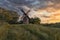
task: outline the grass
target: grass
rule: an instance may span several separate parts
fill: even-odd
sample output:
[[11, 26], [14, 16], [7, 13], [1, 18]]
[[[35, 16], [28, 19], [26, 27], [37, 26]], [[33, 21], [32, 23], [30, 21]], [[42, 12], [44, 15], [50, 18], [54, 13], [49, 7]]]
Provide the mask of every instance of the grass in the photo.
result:
[[16, 25], [3, 24], [4, 25], [0, 25], [0, 40], [60, 40], [60, 28], [49, 27], [41, 26], [43, 25], [30, 24], [14, 24]]

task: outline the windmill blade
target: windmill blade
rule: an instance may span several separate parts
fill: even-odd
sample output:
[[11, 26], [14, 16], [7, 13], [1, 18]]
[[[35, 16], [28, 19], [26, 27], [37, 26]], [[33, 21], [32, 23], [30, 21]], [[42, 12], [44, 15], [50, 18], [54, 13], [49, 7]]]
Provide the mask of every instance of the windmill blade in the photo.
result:
[[32, 10], [28, 10], [26, 13], [28, 16], [28, 13]]
[[24, 15], [26, 15], [26, 14], [23, 9], [19, 9], [23, 12]]
[[[25, 13], [23, 9], [21, 9], [21, 10], [25, 16], [29, 19], [30, 19], [28, 15]], [[29, 13], [31, 11], [29, 10], [27, 13]]]
[[22, 11], [24, 15], [28, 15], [28, 13], [32, 10], [28, 10], [25, 14], [25, 12], [22, 8], [21, 11]]
[[21, 10], [25, 16], [28, 16], [24, 11], [22, 8]]

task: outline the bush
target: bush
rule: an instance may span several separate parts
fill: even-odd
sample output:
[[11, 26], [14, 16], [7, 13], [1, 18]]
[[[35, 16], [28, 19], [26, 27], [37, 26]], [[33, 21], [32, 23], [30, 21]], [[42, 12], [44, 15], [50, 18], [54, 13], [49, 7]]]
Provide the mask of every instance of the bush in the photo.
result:
[[40, 24], [40, 19], [38, 18], [31, 18], [30, 21], [30, 23], [35, 24]]

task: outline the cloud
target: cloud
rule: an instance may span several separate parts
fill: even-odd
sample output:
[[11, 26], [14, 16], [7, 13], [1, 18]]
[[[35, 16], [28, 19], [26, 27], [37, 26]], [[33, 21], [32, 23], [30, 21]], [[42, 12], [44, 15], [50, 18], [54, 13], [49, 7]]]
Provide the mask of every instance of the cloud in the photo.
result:
[[3, 3], [4, 3], [4, 1], [8, 2], [14, 5], [20, 6], [25, 5], [27, 6], [35, 9], [40, 9], [38, 8], [43, 9], [49, 7], [60, 8], [60, 6], [57, 5], [60, 5], [60, 0], [0, 0], [0, 4]]
[[43, 9], [49, 7], [60, 8], [60, 6], [57, 6], [59, 4], [60, 5], [60, 0], [8, 0], [8, 1], [17, 5], [18, 6], [25, 5], [31, 8], [38, 9]]
[[[18, 13], [21, 13], [21, 11], [20, 11], [20, 5], [22, 7], [27, 8], [23, 6], [27, 6], [30, 7], [31, 9], [38, 9], [41, 10], [42, 9], [42, 10], [45, 10], [48, 11], [48, 12], [45, 12], [43, 11], [41, 12], [43, 15], [46, 15], [46, 17], [49, 11], [49, 16], [51, 14], [55, 16], [50, 16], [50, 18], [44, 18], [44, 17], [40, 17], [41, 15], [38, 14], [35, 11], [31, 10], [32, 12], [31, 13], [36, 13], [34, 14], [34, 17], [35, 15], [38, 16], [39, 15], [40, 18], [41, 18], [42, 21], [42, 23], [44, 22], [45, 23], [49, 22], [49, 23], [54, 22], [55, 23], [55, 20], [56, 22], [60, 22], [60, 19], [59, 19], [60, 18], [60, 14], [59, 14], [60, 13], [60, 0], [0, 0], [0, 7], [3, 7], [7, 9], [14, 10], [17, 11]], [[54, 18], [57, 18], [57, 19]], [[19, 7], [18, 6], [19, 6]], [[32, 15], [32, 14], [31, 14]], [[57, 15], [57, 16], [56, 16]], [[59, 15], [59, 16], [58, 15]], [[57, 20], [58, 19], [58, 20]]]

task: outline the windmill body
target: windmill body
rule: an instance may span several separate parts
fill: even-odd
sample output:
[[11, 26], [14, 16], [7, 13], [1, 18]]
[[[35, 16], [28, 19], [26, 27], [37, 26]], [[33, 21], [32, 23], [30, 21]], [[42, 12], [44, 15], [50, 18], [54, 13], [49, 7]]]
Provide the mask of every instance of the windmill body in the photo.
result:
[[28, 14], [30, 11], [29, 9], [28, 12], [25, 13], [23, 9], [20, 10], [23, 12], [23, 18], [22, 16], [23, 20], [23, 24], [29, 24], [29, 22], [30, 18], [29, 18]]

